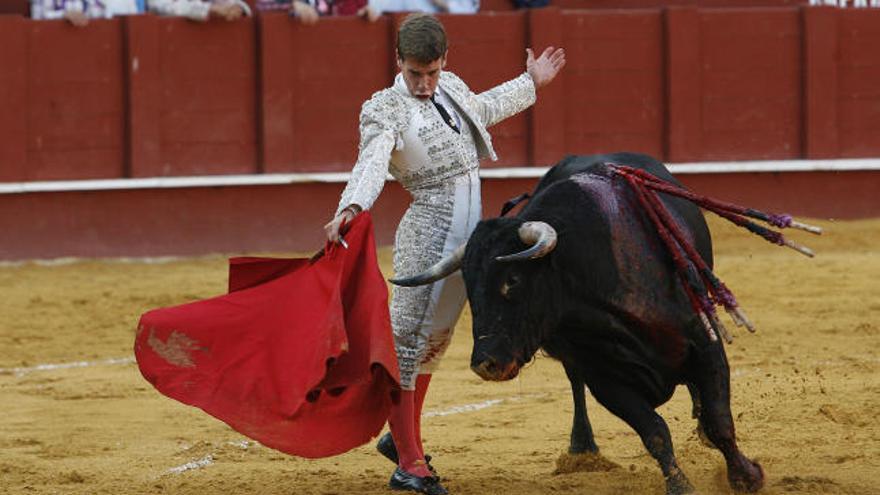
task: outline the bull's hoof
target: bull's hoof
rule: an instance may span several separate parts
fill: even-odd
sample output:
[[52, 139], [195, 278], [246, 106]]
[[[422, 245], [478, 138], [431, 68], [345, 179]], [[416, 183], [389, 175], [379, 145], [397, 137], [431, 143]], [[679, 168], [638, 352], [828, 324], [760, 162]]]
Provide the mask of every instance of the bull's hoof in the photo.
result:
[[764, 484], [764, 475], [762, 467], [756, 462], [747, 459], [743, 456], [741, 465], [735, 470], [729, 470], [728, 475], [729, 484], [735, 491], [740, 492], [752, 493], [756, 492], [762, 488]]
[[666, 491], [667, 495], [679, 495], [692, 494], [696, 493], [695, 488], [692, 486], [687, 478], [680, 470], [676, 469], [675, 473], [666, 478]]
[[597, 452], [593, 453], [590, 452], [586, 453], [574, 454], [564, 453], [560, 455], [556, 462], [556, 468], [553, 474], [555, 475], [572, 473], [577, 472], [606, 472], [614, 470], [621, 469], [619, 465], [609, 460]]
[[573, 439], [570, 444], [568, 451], [568, 454], [574, 455], [585, 454], [598, 454], [599, 450], [597, 446], [593, 443], [582, 440], [575, 440]]

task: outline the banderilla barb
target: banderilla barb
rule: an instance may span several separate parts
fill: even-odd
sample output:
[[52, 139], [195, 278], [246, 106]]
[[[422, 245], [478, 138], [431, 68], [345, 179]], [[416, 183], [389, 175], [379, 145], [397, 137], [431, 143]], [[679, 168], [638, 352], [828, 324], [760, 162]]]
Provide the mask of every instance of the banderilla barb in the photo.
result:
[[657, 192], [661, 192], [686, 199], [775, 244], [788, 247], [810, 257], [814, 256], [813, 251], [785, 238], [781, 233], [760, 225], [747, 218], [757, 219], [779, 228], [797, 228], [817, 235], [822, 233], [822, 228], [795, 221], [788, 214], [770, 214], [757, 210], [723, 202], [697, 194], [663, 180], [643, 170], [612, 163], [605, 163], [612, 172], [622, 177], [635, 193], [638, 200], [655, 226], [662, 241], [668, 249], [691, 306], [702, 322], [710, 340], [716, 341], [719, 334], [728, 343], [732, 342], [732, 336], [717, 317], [715, 305], [723, 306], [737, 326], [745, 326], [751, 333], [756, 330], [740, 308], [733, 294], [722, 281], [718, 278], [689, 241], [662, 202]]

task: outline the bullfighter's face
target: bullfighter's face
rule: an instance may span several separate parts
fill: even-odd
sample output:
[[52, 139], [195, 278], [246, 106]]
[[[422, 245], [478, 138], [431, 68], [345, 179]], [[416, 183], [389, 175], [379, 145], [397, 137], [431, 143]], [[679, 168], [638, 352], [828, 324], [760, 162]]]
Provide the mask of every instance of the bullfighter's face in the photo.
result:
[[[552, 288], [547, 285], [545, 273], [548, 267], [547, 259], [504, 262], [496, 261], [497, 256], [520, 251], [525, 247], [516, 235], [517, 223], [511, 219], [497, 219], [481, 222], [470, 239], [481, 239], [479, 245], [469, 241], [463, 261], [462, 268], [473, 318], [473, 347], [471, 365], [472, 370], [485, 380], [500, 381], [515, 378], [524, 364], [531, 360], [552, 326], [547, 317], [552, 314]], [[498, 224], [510, 223], [510, 227], [499, 229]]]
[[410, 94], [420, 99], [428, 99], [435, 91], [439, 81], [441, 70], [445, 67], [446, 61], [445, 55], [438, 59], [428, 63], [423, 63], [410, 58], [402, 59], [398, 59], [398, 65]]

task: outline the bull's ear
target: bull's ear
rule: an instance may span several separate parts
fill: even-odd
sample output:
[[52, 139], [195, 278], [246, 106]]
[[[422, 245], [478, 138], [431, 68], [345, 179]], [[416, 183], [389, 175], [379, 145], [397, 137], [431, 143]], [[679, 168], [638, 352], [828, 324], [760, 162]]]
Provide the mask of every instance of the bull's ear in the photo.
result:
[[500, 216], [504, 217], [513, 209], [522, 202], [530, 198], [532, 196], [528, 193], [524, 193], [516, 197], [510, 199], [503, 205]]

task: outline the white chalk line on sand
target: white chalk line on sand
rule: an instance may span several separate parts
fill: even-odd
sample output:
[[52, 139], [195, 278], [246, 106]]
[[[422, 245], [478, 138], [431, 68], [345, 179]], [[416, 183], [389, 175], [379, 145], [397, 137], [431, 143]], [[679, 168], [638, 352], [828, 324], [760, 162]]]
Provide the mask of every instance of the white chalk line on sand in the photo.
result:
[[[168, 469], [153, 478], [156, 479], [168, 475], [178, 475], [191, 470], [201, 469], [214, 464], [214, 458], [217, 452], [213, 452], [206, 455], [200, 459], [191, 461]], [[258, 442], [251, 440], [242, 439], [238, 441], [228, 441], [224, 443], [239, 448], [243, 450], [247, 450], [252, 447], [258, 447], [263, 445]]]
[[[422, 414], [422, 418], [440, 417], [458, 414], [474, 412], [505, 403], [519, 402], [523, 400], [534, 399], [548, 396], [548, 393], [540, 393], [536, 394], [529, 394], [499, 399], [494, 399], [476, 403], [454, 406], [444, 409], [439, 410], [427, 411]], [[200, 459], [192, 461], [181, 465], [170, 468], [163, 472], [160, 476], [173, 475], [178, 475], [191, 470], [203, 468], [213, 464], [216, 452], [213, 452]], [[251, 445], [256, 446], [262, 445], [258, 442], [246, 440], [239, 441], [230, 441], [225, 443], [244, 449], [248, 449]]]
[[6, 375], [13, 374], [19, 377], [26, 375], [33, 372], [44, 371], [49, 371], [96, 366], [115, 365], [127, 365], [135, 362], [134, 357], [128, 357], [124, 358], [113, 358], [96, 361], [81, 361], [65, 363], [59, 363], [41, 364], [29, 367], [0, 368], [0, 375]]
[[454, 406], [441, 410], [427, 411], [422, 414], [422, 418], [441, 417], [456, 414], [474, 412], [507, 402], [514, 402], [545, 397], [549, 395], [548, 393], [538, 393], [534, 394], [528, 394], [501, 399], [492, 399], [477, 403]]
[[71, 265], [81, 263], [99, 262], [104, 263], [135, 264], [155, 265], [160, 264], [167, 264], [187, 259], [210, 258], [211, 255], [193, 256], [189, 257], [179, 256], [130, 257], [99, 257], [95, 258], [83, 257], [65, 257], [42, 259], [35, 259], [17, 260], [13, 261], [5, 260], [0, 261], [0, 268], [14, 268], [29, 265], [33, 265], [47, 267], [54, 267]]
[[502, 399], [492, 399], [479, 403], [454, 406], [444, 410], [432, 411], [428, 411], [422, 414], [423, 418], [438, 417], [476, 411], [497, 405], [505, 401]]
[[174, 467], [167, 469], [164, 474], [180, 474], [187, 471], [206, 467], [214, 463], [213, 454], [209, 454], [198, 460], [193, 461]]

